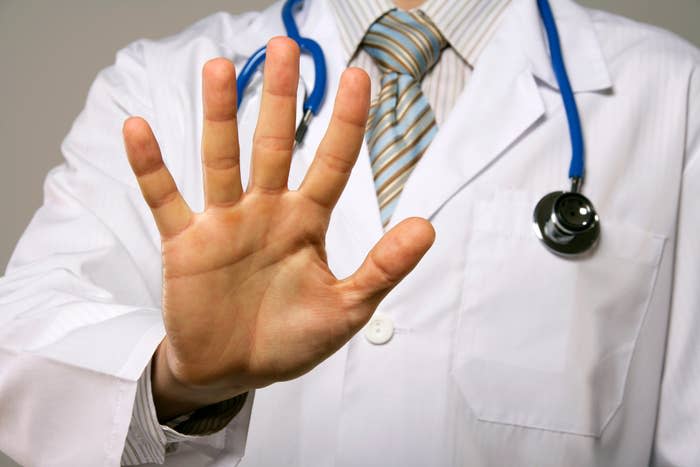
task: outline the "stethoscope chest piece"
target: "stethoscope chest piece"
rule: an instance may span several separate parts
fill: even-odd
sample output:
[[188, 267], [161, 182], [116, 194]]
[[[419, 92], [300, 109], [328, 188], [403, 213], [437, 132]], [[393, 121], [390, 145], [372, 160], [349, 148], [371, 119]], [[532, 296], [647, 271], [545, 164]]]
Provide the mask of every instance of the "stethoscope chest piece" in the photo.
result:
[[560, 191], [547, 194], [539, 201], [534, 210], [533, 217], [535, 231], [538, 237], [550, 251], [558, 255], [569, 257], [579, 256], [588, 252], [596, 245], [600, 235], [600, 221], [592, 203], [583, 194], [576, 192], [565, 192]]

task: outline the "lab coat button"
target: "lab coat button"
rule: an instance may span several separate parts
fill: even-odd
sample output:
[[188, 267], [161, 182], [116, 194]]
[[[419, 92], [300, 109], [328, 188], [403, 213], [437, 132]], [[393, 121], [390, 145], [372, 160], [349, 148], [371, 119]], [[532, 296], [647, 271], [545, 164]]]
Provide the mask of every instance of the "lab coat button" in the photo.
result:
[[390, 317], [384, 314], [379, 313], [375, 313], [366, 326], [364, 331], [365, 337], [371, 344], [380, 345], [387, 343], [392, 338], [394, 331], [393, 323]]

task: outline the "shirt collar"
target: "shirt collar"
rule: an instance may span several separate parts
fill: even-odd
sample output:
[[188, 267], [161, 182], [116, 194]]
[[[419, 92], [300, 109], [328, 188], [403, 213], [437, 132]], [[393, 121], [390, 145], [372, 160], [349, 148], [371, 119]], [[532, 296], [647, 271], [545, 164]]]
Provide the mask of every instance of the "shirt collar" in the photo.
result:
[[[479, 54], [508, 4], [510, 0], [428, 0], [419, 7], [434, 23], [457, 53], [470, 65], [474, 65]], [[346, 61], [350, 61], [358, 49], [365, 34], [371, 25], [380, 17], [395, 6], [391, 0], [329, 0], [338, 25]]]

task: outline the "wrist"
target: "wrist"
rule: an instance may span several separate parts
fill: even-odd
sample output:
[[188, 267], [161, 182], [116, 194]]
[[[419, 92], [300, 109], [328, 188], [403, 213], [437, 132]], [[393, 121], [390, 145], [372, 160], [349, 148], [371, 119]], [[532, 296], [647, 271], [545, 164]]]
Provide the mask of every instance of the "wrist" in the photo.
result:
[[248, 391], [242, 388], [234, 389], [228, 388], [224, 389], [207, 386], [188, 384], [177, 377], [177, 373], [173, 371], [172, 360], [169, 353], [169, 342], [166, 336], [156, 350], [152, 359], [151, 383], [153, 399], [158, 419], [161, 423], [178, 416], [234, 397]]

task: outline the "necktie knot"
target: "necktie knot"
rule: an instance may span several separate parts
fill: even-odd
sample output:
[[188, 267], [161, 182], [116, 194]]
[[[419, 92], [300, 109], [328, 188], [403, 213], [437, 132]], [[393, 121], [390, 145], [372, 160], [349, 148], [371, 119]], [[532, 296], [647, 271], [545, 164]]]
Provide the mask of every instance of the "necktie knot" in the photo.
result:
[[381, 70], [383, 74], [395, 73], [409, 75], [415, 80], [420, 81], [426, 73], [438, 60], [442, 49], [446, 46], [446, 41], [435, 25], [421, 12], [408, 12], [394, 9], [388, 12], [371, 25], [363, 40], [362, 45], [365, 51], [370, 55]]

